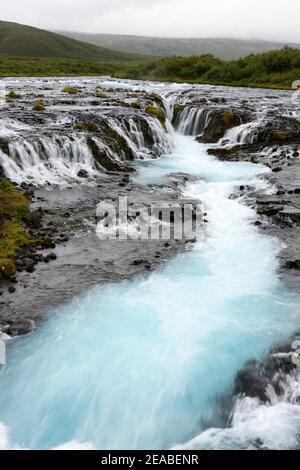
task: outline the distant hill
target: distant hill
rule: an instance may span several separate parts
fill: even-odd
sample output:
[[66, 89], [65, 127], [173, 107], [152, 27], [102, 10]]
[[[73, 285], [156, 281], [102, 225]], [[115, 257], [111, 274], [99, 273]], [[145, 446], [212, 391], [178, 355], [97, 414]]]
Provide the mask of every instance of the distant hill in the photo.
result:
[[[140, 36], [119, 35], [105, 34], [89, 34], [63, 31], [60, 34], [96, 45], [118, 51], [127, 52], [157, 56], [174, 56], [172, 55], [185, 56], [211, 54], [223, 60], [235, 60], [248, 55], [282, 48], [286, 44], [282, 43], [254, 40], [248, 40], [209, 38], [198, 39], [146, 37]], [[300, 45], [294, 44], [287, 44], [296, 47], [300, 47]]]
[[10, 22], [0, 21], [0, 56], [19, 57], [61, 58], [72, 59], [84, 59], [108, 61], [134, 61], [146, 58], [135, 54], [130, 54], [122, 52], [118, 52], [101, 47], [76, 40], [51, 32], [32, 27]]

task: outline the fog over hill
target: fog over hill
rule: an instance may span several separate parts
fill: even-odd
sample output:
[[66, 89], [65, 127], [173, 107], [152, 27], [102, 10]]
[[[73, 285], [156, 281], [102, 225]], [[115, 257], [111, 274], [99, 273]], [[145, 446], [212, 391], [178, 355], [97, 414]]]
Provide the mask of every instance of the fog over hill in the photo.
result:
[[21, 57], [38, 57], [76, 59], [87, 59], [109, 61], [129, 61], [144, 58], [139, 56], [110, 50], [70, 38], [51, 32], [37, 28], [16, 23], [10, 22], [0, 21], [0, 56]]
[[281, 48], [287, 44], [296, 47], [300, 47], [299, 44], [277, 42], [258, 40], [230, 39], [226, 38], [166, 38], [128, 35], [100, 34], [93, 34], [64, 31], [59, 31], [60, 34], [98, 46], [118, 51], [156, 56], [170, 56], [175, 55], [188, 56], [193, 55], [212, 54], [217, 57], [226, 60], [234, 60], [248, 55]]

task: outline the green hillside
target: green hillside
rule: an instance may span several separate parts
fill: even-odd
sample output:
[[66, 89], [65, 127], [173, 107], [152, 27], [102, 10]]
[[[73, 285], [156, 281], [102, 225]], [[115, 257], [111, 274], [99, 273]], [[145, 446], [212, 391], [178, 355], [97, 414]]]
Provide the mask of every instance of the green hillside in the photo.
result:
[[36, 28], [15, 23], [0, 21], [0, 56], [21, 57], [42, 57], [53, 58], [84, 59], [110, 61], [135, 61], [144, 57], [134, 54], [129, 54], [110, 50], [62, 36], [61, 35]]
[[293, 81], [299, 80], [300, 74], [300, 49], [296, 48], [291, 48], [286, 46], [280, 50], [271, 51], [260, 54], [250, 55], [235, 61], [223, 61], [210, 55], [183, 57], [165, 57], [157, 60], [136, 64], [123, 64], [122, 69], [115, 71], [115, 76], [121, 78], [175, 82], [180, 82], [221, 85], [244, 86], [291, 89]]
[[[274, 42], [257, 40], [246, 40], [219, 38], [166, 38], [105, 34], [88, 34], [63, 31], [60, 34], [99, 46], [119, 51], [136, 53], [157, 56], [186, 56], [210, 54], [224, 60], [235, 60], [249, 55], [282, 48], [286, 44]], [[294, 47], [300, 47], [300, 45], [290, 44]]]

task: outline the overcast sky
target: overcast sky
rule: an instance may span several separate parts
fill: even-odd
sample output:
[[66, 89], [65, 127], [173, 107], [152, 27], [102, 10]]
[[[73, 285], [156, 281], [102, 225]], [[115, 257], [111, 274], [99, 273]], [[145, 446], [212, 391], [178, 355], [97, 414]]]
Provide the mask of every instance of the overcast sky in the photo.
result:
[[300, 12], [300, 0], [83, 0], [10, 0], [1, 2], [1, 20], [13, 21], [47, 29], [55, 29], [84, 32], [130, 34], [153, 36], [188, 37], [225, 37], [258, 38], [282, 41], [295, 41], [300, 42], [300, 30], [299, 26]]

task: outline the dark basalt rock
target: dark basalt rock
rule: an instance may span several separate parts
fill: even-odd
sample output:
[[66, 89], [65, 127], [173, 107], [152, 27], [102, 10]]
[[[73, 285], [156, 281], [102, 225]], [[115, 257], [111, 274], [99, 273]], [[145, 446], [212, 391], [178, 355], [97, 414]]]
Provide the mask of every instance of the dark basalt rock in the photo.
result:
[[3, 138], [0, 138], [0, 150], [4, 153], [9, 156], [9, 145], [8, 141]]
[[229, 129], [233, 128], [245, 123], [249, 122], [253, 119], [251, 115], [248, 111], [233, 109], [215, 109], [210, 111], [208, 121], [202, 135], [196, 138], [197, 142], [210, 143], [215, 143], [219, 141], [225, 134]]
[[285, 265], [285, 268], [291, 270], [291, 269], [300, 270], [300, 259], [295, 259], [297, 260], [288, 260]]
[[87, 171], [83, 169], [81, 169], [77, 174], [78, 177], [83, 178], [88, 178], [89, 175]]
[[255, 143], [259, 144], [270, 145], [276, 145], [300, 143], [300, 122], [293, 118], [285, 117], [282, 116], [257, 126], [255, 133]]
[[184, 109], [185, 108], [184, 105], [179, 104], [175, 104], [173, 108], [173, 112], [172, 123], [174, 127], [176, 127], [178, 123], [179, 118], [181, 113]]
[[261, 402], [265, 403], [269, 402], [268, 387], [272, 387], [277, 395], [279, 396], [283, 394], [282, 384], [285, 380], [287, 375], [291, 373], [296, 367], [292, 360], [292, 355], [293, 351], [292, 346], [293, 342], [298, 338], [297, 334], [295, 337], [285, 343], [273, 347], [265, 357], [260, 361], [252, 360], [247, 362], [241, 370], [237, 374], [234, 382], [233, 395], [245, 396], [254, 398], [258, 398]]
[[234, 389], [234, 394], [245, 395], [251, 397], [256, 397], [265, 403], [268, 399], [266, 392], [268, 386], [270, 382], [269, 378], [265, 377], [258, 362], [254, 361], [249, 361], [244, 367], [237, 375], [235, 380]]
[[115, 171], [122, 172], [133, 172], [134, 170], [133, 168], [110, 157], [104, 149], [100, 149], [97, 144], [93, 138], [88, 138], [87, 141], [89, 147], [92, 152], [94, 158], [96, 163], [99, 169], [103, 168], [108, 171], [115, 172]]

